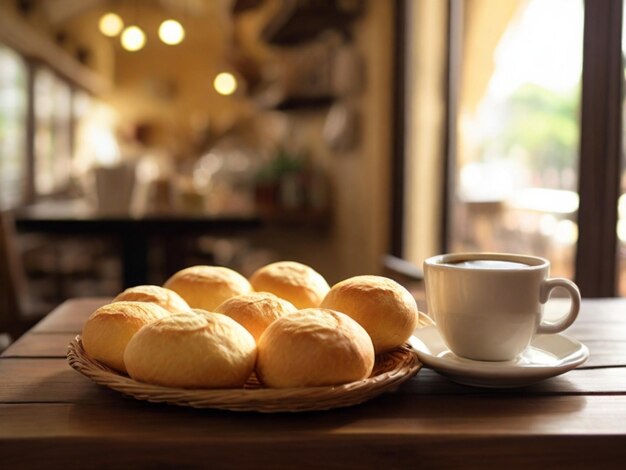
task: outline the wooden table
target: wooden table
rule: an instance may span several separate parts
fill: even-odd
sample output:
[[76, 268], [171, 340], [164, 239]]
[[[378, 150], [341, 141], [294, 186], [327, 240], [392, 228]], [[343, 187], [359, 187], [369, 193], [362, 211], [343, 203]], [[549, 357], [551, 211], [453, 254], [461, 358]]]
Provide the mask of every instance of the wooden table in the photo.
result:
[[70, 368], [65, 359], [66, 348], [90, 312], [107, 299], [84, 299], [67, 301], [3, 353], [0, 362], [0, 465], [4, 468], [24, 467], [69, 468], [97, 467], [126, 468], [134, 465], [168, 467], [200, 466], [215, 468], [344, 468], [348, 467], [397, 468], [451, 467], [508, 468], [624, 468], [626, 460], [626, 300], [584, 300], [580, 319], [567, 333], [588, 345], [592, 356], [581, 368], [529, 387], [512, 390], [491, 390], [460, 386], [425, 368], [397, 391], [358, 406], [322, 412], [294, 414], [262, 414], [190, 409], [137, 401], [96, 385]]
[[95, 211], [83, 201], [57, 201], [38, 203], [15, 212], [16, 227], [21, 232], [36, 232], [50, 234], [75, 235], [111, 235], [120, 241], [121, 249], [123, 287], [129, 287], [148, 283], [148, 270], [149, 241], [156, 236], [177, 236], [189, 234], [214, 235], [226, 236], [241, 233], [247, 233], [261, 226], [261, 218], [250, 214], [213, 214], [181, 213], [132, 215], [128, 213], [108, 214]]

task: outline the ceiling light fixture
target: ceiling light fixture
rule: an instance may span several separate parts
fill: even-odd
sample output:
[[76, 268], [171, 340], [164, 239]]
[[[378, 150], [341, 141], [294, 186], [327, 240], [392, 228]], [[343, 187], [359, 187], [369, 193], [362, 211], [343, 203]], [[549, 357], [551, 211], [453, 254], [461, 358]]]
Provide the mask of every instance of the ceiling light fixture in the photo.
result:
[[102, 34], [108, 37], [114, 37], [120, 34], [120, 33], [124, 27], [124, 23], [120, 16], [114, 13], [110, 12], [105, 14], [100, 18], [99, 23], [99, 29]]
[[182, 25], [176, 20], [169, 19], [162, 22], [159, 28], [158, 34], [162, 42], [169, 45], [175, 45], [180, 44], [183, 40], [185, 36], [185, 31]]
[[238, 85], [237, 80], [233, 74], [226, 72], [221, 72], [214, 78], [213, 85], [216, 91], [220, 94], [226, 96], [232, 95], [237, 89]]
[[136, 25], [133, 25], [126, 28], [123, 32], [121, 36], [121, 43], [123, 48], [129, 51], [137, 51], [143, 48], [146, 41], [146, 37], [144, 32]]

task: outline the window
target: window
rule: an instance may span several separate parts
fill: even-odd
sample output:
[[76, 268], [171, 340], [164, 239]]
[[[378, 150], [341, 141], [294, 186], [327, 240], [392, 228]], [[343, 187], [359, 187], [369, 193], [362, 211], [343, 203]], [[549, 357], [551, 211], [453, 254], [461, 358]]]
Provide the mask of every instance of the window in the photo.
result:
[[35, 138], [34, 146], [35, 152], [35, 192], [39, 195], [51, 194], [65, 189], [69, 183], [72, 152], [72, 125], [71, 87], [47, 68], [41, 67], [36, 70], [34, 78]]
[[26, 122], [27, 100], [27, 68], [21, 57], [10, 49], [0, 45], [0, 208], [11, 208], [21, 204], [23, 193], [22, 186], [26, 172]]
[[[408, 95], [416, 94], [425, 80], [416, 80], [416, 74], [443, 72], [447, 78], [435, 92], [443, 95], [444, 119], [431, 112], [431, 122], [439, 121], [437, 133], [442, 142], [441, 149], [427, 155], [406, 144], [400, 160], [406, 172], [404, 179], [396, 177], [395, 183], [405, 188], [396, 202], [403, 207], [402, 216], [394, 226], [395, 253], [419, 264], [425, 257], [442, 251], [514, 251], [542, 255], [552, 260], [553, 274], [574, 278], [584, 296], [610, 296], [618, 293], [615, 258], [626, 268], [626, 241], [616, 242], [626, 238], [626, 223], [617, 220], [622, 138], [622, 83], [625, 79], [622, 46], [622, 0], [593, 1], [563, 0], [448, 0], [445, 24], [440, 22], [437, 29], [447, 37], [446, 61], [434, 72], [424, 69], [422, 60], [411, 50], [419, 21], [415, 15], [406, 15], [406, 35], [399, 40], [408, 47], [400, 91]], [[420, 251], [413, 248], [421, 233], [411, 229], [417, 206], [436, 206], [441, 215], [438, 224], [422, 224], [420, 232], [439, 232], [438, 240]], [[420, 104], [407, 99], [411, 105], [398, 113], [400, 136], [404, 142], [416, 134], [433, 135], [415, 116], [420, 114]], [[423, 173], [409, 170], [425, 158], [437, 159], [439, 170], [425, 173], [445, 190], [434, 190], [420, 201], [412, 197], [413, 188], [425, 185]], [[401, 10], [421, 10], [422, 16], [441, 7], [428, 0], [404, 1], [398, 1]], [[621, 197], [622, 215], [626, 216], [626, 197]], [[626, 279], [620, 289], [626, 296]]]
[[448, 246], [451, 251], [488, 251], [530, 253], [548, 258], [552, 265], [552, 274], [573, 278], [577, 236], [579, 132], [580, 87], [582, 66], [583, 6], [580, 0], [503, 0], [496, 2], [466, 0], [465, 5], [456, 128], [453, 193], [448, 209], [451, 213]]

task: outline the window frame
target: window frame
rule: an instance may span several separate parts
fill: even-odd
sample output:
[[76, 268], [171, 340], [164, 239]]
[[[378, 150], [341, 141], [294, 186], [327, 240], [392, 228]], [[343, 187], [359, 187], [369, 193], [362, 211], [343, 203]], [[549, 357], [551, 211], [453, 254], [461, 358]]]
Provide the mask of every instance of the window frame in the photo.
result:
[[585, 297], [611, 297], [617, 295], [617, 245], [618, 200], [620, 193], [620, 184], [622, 153], [623, 60], [622, 55], [622, 0], [584, 1], [584, 32], [582, 80], [579, 196], [580, 200], [578, 215], [579, 234], [577, 246], [575, 281]]

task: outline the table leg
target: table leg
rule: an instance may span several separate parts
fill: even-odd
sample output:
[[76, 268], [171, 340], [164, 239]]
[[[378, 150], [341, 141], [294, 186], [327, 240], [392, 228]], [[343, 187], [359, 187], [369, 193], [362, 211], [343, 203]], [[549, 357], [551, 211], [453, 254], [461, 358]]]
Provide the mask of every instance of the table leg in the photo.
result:
[[122, 233], [122, 241], [123, 288], [146, 284], [148, 281], [148, 256], [149, 250], [147, 237], [141, 235], [135, 232], [131, 233]]

